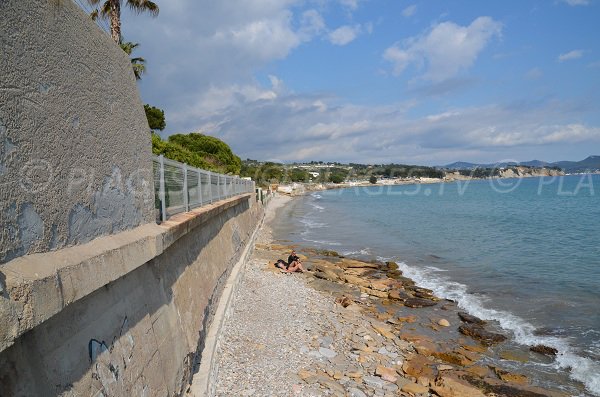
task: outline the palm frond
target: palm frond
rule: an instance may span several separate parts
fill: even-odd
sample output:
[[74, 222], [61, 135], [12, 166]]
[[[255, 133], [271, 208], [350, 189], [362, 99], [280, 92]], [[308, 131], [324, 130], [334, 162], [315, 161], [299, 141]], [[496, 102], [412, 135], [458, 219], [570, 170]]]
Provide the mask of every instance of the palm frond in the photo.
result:
[[127, 4], [130, 9], [138, 13], [147, 12], [151, 14], [152, 16], [156, 17], [159, 13], [159, 8], [157, 4], [152, 1], [148, 0], [127, 0]]

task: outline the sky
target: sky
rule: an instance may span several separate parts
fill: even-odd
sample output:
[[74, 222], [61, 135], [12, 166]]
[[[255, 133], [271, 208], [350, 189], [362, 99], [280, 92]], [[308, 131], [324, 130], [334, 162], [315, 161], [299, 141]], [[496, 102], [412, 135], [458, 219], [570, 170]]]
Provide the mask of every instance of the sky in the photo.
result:
[[287, 162], [298, 161], [324, 161], [442, 165], [457, 161], [483, 162], [541, 160], [581, 160], [600, 151], [600, 0], [513, 0], [493, 1], [430, 0], [424, 1], [374, 0], [155, 0], [161, 9], [158, 18], [127, 12], [123, 17], [124, 39], [140, 43], [135, 55], [145, 57], [148, 71], [139, 84], [142, 101], [166, 110], [167, 127], [162, 137], [177, 133], [199, 132], [224, 139], [241, 158]]

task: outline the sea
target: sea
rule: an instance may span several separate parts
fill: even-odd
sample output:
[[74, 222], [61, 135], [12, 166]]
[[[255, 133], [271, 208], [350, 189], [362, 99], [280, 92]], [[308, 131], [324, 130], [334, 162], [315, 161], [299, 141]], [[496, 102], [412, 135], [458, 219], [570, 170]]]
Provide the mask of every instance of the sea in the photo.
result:
[[433, 290], [437, 296], [456, 301], [461, 309], [497, 325], [510, 339], [509, 343], [523, 347], [541, 344], [557, 348], [559, 352], [555, 360], [531, 360], [524, 363], [504, 363], [529, 375], [541, 386], [559, 387], [575, 396], [600, 396], [600, 175], [584, 174], [558, 177], [471, 180], [446, 183], [358, 187], [314, 192], [293, 201], [281, 210], [273, 229], [276, 237], [302, 246], [333, 250], [350, 257], [396, 261], [404, 273], [422, 286]]

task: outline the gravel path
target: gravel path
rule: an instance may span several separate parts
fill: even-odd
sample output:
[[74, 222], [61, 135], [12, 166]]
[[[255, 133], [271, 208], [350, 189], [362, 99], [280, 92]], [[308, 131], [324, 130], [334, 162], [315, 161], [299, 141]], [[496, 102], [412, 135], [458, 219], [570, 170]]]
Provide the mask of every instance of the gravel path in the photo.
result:
[[[220, 345], [217, 361], [218, 371], [216, 396], [260, 396], [321, 395], [318, 388], [313, 391], [299, 386], [301, 382], [297, 375], [299, 369], [310, 366], [312, 359], [306, 352], [311, 341], [324, 333], [327, 326], [323, 321], [324, 314], [330, 311], [333, 304], [332, 299], [306, 286], [302, 274], [284, 274], [266, 270], [266, 263], [274, 261], [265, 251], [255, 250], [246, 268], [241, 282], [235, 294], [230, 316], [226, 320], [221, 334]], [[257, 239], [258, 243], [268, 243], [271, 239], [271, 232], [268, 223], [273, 217], [274, 211], [287, 201], [282, 198], [277, 198], [270, 203], [266, 221]]]

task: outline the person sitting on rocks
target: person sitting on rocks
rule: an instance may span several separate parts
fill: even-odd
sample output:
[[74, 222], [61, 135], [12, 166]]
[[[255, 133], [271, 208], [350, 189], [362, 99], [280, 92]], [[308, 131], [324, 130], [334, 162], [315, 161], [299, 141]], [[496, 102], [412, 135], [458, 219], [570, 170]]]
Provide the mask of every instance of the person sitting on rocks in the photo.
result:
[[288, 258], [287, 267], [287, 272], [305, 272], [304, 266], [303, 268], [300, 258], [296, 255], [296, 254], [295, 250], [292, 250], [291, 253]]

